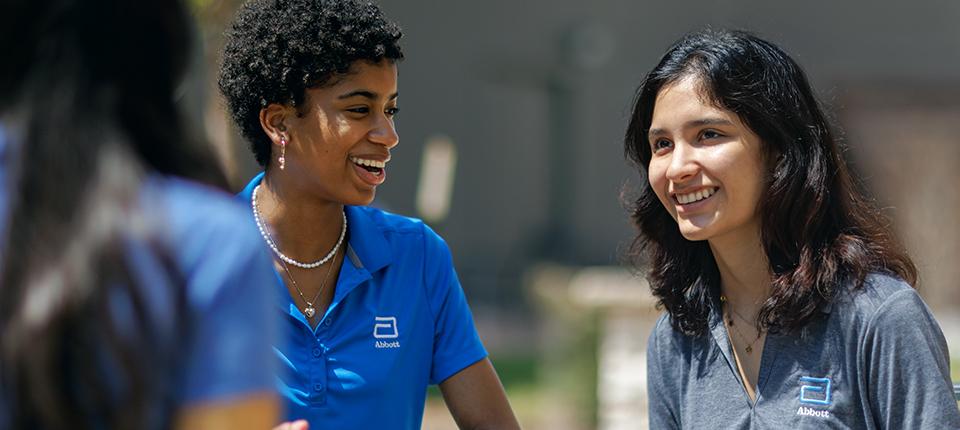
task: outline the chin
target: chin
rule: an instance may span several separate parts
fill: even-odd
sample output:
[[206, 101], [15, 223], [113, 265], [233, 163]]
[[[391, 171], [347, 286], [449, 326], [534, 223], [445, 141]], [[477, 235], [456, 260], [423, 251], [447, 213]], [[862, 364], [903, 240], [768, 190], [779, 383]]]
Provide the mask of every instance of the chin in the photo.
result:
[[686, 240], [693, 241], [703, 241], [709, 239], [712, 235], [711, 229], [688, 224], [684, 225], [682, 224], [678, 227], [681, 234]]
[[695, 242], [698, 241], [703, 241], [709, 239], [709, 235], [706, 234], [702, 231], [694, 231], [690, 232], [681, 230], [681, 234], [686, 240]]
[[343, 201], [344, 205], [357, 206], [366, 206], [371, 204], [375, 199], [375, 191], [370, 191], [368, 192], [363, 192], [356, 195], [350, 196]]

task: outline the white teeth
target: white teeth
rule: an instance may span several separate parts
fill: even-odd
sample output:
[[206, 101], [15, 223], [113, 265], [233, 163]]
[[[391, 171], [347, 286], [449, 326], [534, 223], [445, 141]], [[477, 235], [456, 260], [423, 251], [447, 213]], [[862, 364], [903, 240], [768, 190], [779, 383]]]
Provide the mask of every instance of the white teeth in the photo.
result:
[[386, 162], [382, 161], [366, 159], [362, 159], [357, 157], [350, 157], [350, 160], [354, 163], [363, 166], [378, 168], [385, 168]]
[[692, 193], [684, 194], [676, 194], [677, 201], [681, 204], [685, 204], [692, 203], [697, 201], [702, 200], [714, 194], [716, 190], [715, 188], [707, 188]]

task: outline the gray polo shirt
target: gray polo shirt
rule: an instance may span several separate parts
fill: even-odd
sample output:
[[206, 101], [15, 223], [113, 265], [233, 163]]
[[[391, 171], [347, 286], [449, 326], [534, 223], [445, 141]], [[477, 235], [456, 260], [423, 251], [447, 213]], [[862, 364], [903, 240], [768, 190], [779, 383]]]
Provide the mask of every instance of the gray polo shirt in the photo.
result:
[[891, 429], [960, 429], [960, 412], [953, 395], [949, 372], [949, 356], [944, 336], [928, 308], [913, 289], [904, 282], [885, 276], [871, 275], [862, 289], [843, 294], [826, 307], [799, 333], [767, 335], [760, 365], [756, 403], [752, 404], [741, 383], [717, 300], [713, 304], [709, 320], [709, 333], [695, 339], [673, 330], [666, 314], [660, 318], [649, 340], [647, 356], [650, 429], [799, 429], [816, 428]]

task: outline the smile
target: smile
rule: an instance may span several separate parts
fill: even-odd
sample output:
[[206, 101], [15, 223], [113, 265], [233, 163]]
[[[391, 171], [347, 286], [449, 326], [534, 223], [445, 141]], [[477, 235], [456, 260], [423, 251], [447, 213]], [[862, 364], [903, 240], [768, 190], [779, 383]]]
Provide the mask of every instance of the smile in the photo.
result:
[[386, 161], [382, 161], [370, 159], [365, 159], [357, 157], [352, 156], [349, 157], [350, 161], [371, 173], [378, 176], [383, 173], [386, 163]]
[[719, 189], [712, 187], [699, 190], [691, 193], [683, 194], [677, 194], [674, 196], [678, 203], [683, 205], [698, 202], [707, 198], [713, 195]]
[[353, 169], [357, 176], [369, 187], [375, 187], [383, 183], [386, 178], [386, 173], [385, 168], [386, 164], [389, 160], [389, 156], [384, 159], [380, 160], [369, 158], [363, 158], [355, 156], [349, 156], [349, 160], [353, 163]]

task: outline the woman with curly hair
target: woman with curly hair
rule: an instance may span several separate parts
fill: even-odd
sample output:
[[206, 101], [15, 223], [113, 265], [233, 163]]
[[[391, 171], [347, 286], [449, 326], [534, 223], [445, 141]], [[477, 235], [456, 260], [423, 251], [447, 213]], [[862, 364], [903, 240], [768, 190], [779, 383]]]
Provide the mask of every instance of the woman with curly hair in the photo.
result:
[[255, 0], [243, 5], [227, 35], [219, 83], [231, 114], [265, 172], [256, 176], [239, 196], [247, 203], [267, 245], [275, 252], [276, 296], [286, 340], [274, 348], [284, 369], [278, 386], [286, 402], [288, 420], [304, 420], [320, 428], [420, 429], [427, 385], [438, 384], [457, 423], [463, 428], [518, 428], [497, 376], [480, 341], [445, 242], [422, 222], [368, 207], [386, 176], [386, 166], [399, 139], [393, 121], [398, 109], [397, 64], [402, 58], [399, 26], [386, 20], [376, 5], [353, 0]]
[[191, 55], [193, 26], [185, 6], [178, 0], [4, 0], [0, 8], [0, 144], [0, 429], [241, 429], [262, 430], [276, 423], [280, 405], [273, 389], [271, 309], [263, 302], [270, 296], [261, 288], [274, 277], [267, 250], [249, 221], [246, 208], [221, 189], [227, 186], [210, 148], [192, 134], [176, 100]]
[[652, 291], [666, 312], [651, 333], [647, 353], [650, 428], [960, 428], [960, 415], [950, 387], [948, 348], [937, 322], [913, 288], [917, 271], [877, 211], [858, 193], [839, 146], [801, 68], [777, 46], [744, 32], [706, 31], [683, 37], [666, 54], [640, 85], [625, 140], [625, 154], [649, 180], [640, 190], [632, 216], [640, 232], [632, 248], [638, 265], [648, 267]]

